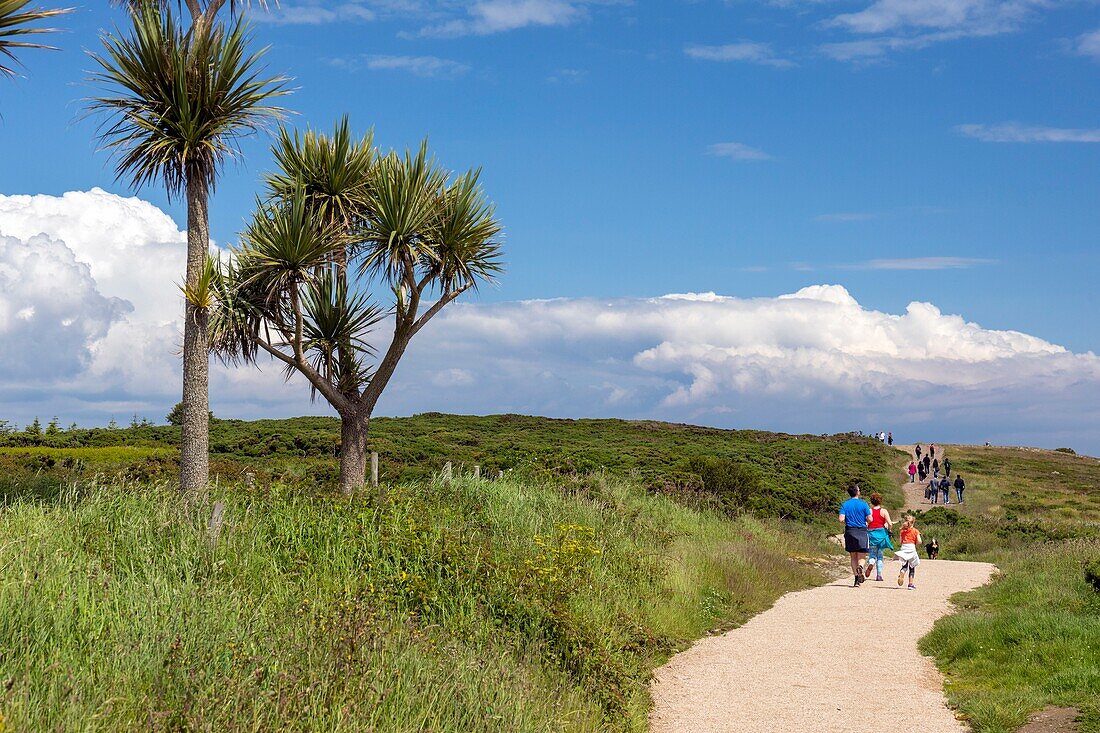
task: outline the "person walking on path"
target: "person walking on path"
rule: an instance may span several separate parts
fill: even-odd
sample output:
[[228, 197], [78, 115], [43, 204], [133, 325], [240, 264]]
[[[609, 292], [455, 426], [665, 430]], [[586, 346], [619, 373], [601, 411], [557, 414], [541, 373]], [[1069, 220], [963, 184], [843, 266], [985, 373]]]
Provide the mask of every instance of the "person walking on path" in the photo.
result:
[[924, 468], [926, 474], [930, 473], [931, 459], [929, 454], [925, 454], [923, 461]]
[[939, 473], [940, 465], [938, 459], [934, 459], [932, 462], [933, 478], [939, 478]]
[[958, 505], [964, 503], [963, 497], [963, 493], [965, 489], [965, 482], [961, 474], [957, 474], [954, 483], [957, 501]]
[[939, 487], [942, 492], [943, 498], [943, 503], [945, 506], [950, 504], [950, 493], [951, 483], [949, 479], [943, 476], [939, 483]]
[[892, 431], [888, 433], [887, 437], [888, 445], [892, 446], [893, 442]]
[[875, 581], [882, 581], [883, 553], [886, 549], [894, 550], [890, 537], [890, 529], [893, 524], [888, 510], [882, 506], [882, 495], [876, 492], [870, 496], [872, 508], [870, 517], [867, 524], [869, 553], [866, 567], [863, 575], [869, 579], [872, 568], [876, 571]]
[[938, 481], [935, 479], [929, 479], [928, 483], [925, 490], [926, 496], [930, 499], [930, 503], [934, 505], [938, 503]]
[[868, 536], [867, 523], [872, 511], [867, 503], [859, 497], [860, 489], [858, 484], [854, 484], [848, 490], [849, 498], [841, 505], [839, 513], [839, 521], [845, 524], [844, 541], [845, 550], [849, 553], [854, 578], [853, 587], [859, 587], [865, 580], [863, 573], [862, 562], [863, 558], [868, 552]]
[[911, 461], [907, 469], [911, 484], [915, 482], [915, 478], [917, 473], [917, 467], [915, 462]]
[[950, 479], [951, 469], [951, 462], [949, 458], [945, 457], [943, 462], [943, 466], [945, 474]]
[[916, 569], [920, 561], [917, 549], [922, 540], [919, 532], [915, 527], [915, 520], [913, 514], [906, 514], [899, 536], [901, 547], [893, 556], [902, 562], [897, 581], [898, 586], [903, 585], [907, 571], [908, 573], [908, 590], [916, 590], [914, 582]]
[[931, 458], [935, 459], [936, 448], [935, 444], [930, 444], [929, 448], [929, 452], [928, 454]]
[[916, 461], [919, 462], [921, 461], [921, 455], [922, 451], [921, 447], [918, 443], [915, 447], [915, 453]]

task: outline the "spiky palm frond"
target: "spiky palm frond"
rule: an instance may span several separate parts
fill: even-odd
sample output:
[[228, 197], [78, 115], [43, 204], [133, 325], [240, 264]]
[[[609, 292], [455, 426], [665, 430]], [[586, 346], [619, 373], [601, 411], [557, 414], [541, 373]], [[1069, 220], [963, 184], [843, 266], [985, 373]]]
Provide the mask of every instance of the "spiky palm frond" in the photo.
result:
[[361, 273], [381, 277], [392, 286], [401, 286], [404, 278], [413, 274], [417, 263], [426, 258], [431, 259], [434, 255], [431, 245], [439, 194], [445, 185], [447, 173], [428, 158], [427, 147], [424, 142], [415, 156], [407, 151], [403, 157], [392, 152], [378, 162], [369, 199], [367, 221], [363, 230], [364, 250], [360, 268]]
[[14, 64], [18, 62], [14, 49], [22, 48], [55, 49], [51, 46], [21, 39], [30, 35], [56, 32], [57, 29], [32, 25], [43, 20], [72, 12], [72, 8], [57, 9], [29, 8], [30, 0], [0, 0], [0, 76], [15, 76]]
[[266, 294], [257, 286], [248, 284], [249, 276], [246, 264], [241, 262], [238, 252], [232, 252], [228, 258], [216, 262], [212, 288], [216, 299], [216, 307], [211, 310], [209, 321], [210, 350], [226, 364], [254, 363], [258, 349], [257, 343], [268, 315]]
[[304, 191], [298, 189], [289, 201], [268, 205], [257, 202], [257, 210], [244, 235], [240, 258], [247, 273], [247, 284], [259, 287], [274, 301], [300, 284], [312, 280], [323, 267], [332, 260], [334, 252], [341, 250], [346, 240], [346, 233], [338, 224], [319, 220], [310, 212]]
[[486, 198], [478, 183], [480, 171], [470, 171], [454, 180], [439, 196], [437, 202], [437, 220], [432, 228], [433, 236], [432, 257], [423, 264], [436, 275], [436, 283], [443, 292], [476, 287], [480, 281], [491, 282], [503, 269], [501, 258], [502, 245], [499, 239], [502, 229], [501, 224], [494, 218], [495, 208]]
[[278, 171], [267, 176], [265, 181], [269, 196], [273, 199], [288, 200], [300, 190], [304, 192], [309, 210], [319, 218], [339, 222], [351, 228], [361, 219], [368, 202], [376, 154], [373, 144], [373, 130], [357, 141], [353, 139], [346, 115], [337, 124], [331, 136], [307, 130], [304, 134], [281, 127], [272, 149]]
[[181, 193], [189, 179], [213, 189], [220, 166], [237, 153], [236, 140], [283, 115], [283, 110], [270, 104], [270, 100], [288, 93], [285, 77], [264, 77], [260, 61], [266, 49], [253, 54], [248, 52], [249, 34], [241, 18], [228, 25], [216, 23], [185, 31], [174, 17], [169, 3], [161, 8], [143, 4], [131, 13], [131, 35], [105, 34], [105, 52], [92, 55], [99, 68], [91, 80], [106, 89], [105, 95], [89, 100], [89, 110], [107, 116], [100, 134], [106, 148], [118, 156], [117, 177], [129, 176], [136, 187], [161, 178], [170, 196]]
[[346, 279], [339, 276], [335, 268], [326, 268], [321, 274], [305, 285], [302, 302], [305, 317], [303, 347], [309, 355], [312, 366], [320, 375], [345, 393], [358, 389], [369, 380], [369, 372], [362, 357], [374, 355], [374, 351], [366, 339], [372, 328], [385, 318], [385, 311], [370, 302], [365, 294], [349, 291]]

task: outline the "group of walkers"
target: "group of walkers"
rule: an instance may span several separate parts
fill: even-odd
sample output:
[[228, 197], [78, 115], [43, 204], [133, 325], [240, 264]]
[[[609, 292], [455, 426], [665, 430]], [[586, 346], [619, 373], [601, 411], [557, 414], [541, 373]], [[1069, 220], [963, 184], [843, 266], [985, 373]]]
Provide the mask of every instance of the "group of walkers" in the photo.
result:
[[[942, 493], [943, 505], [951, 504], [950, 497], [951, 488], [955, 488], [956, 500], [959, 504], [964, 502], [965, 481], [960, 474], [956, 474], [955, 480], [951, 481], [951, 459], [944, 454], [942, 464], [936, 456], [936, 445], [931, 443], [922, 458], [922, 448], [919, 444], [914, 447], [915, 459], [911, 461], [907, 469], [911, 483], [928, 481], [925, 487], [925, 500], [937, 505], [939, 497]], [[941, 468], [943, 473], [941, 478]]]
[[[845, 550], [849, 553], [854, 577], [854, 587], [859, 587], [875, 573], [874, 581], [883, 581], [884, 559], [883, 553], [887, 549], [894, 550], [890, 535], [893, 522], [889, 512], [882, 504], [882, 496], [877, 492], [870, 494], [871, 505], [862, 499], [859, 485], [854, 485], [848, 489], [849, 497], [840, 507], [839, 520], [845, 524], [844, 541]], [[904, 585], [908, 576], [908, 589], [915, 590], [915, 573], [920, 561], [917, 549], [922, 537], [915, 526], [915, 517], [911, 514], [905, 514], [899, 534], [900, 548], [894, 552], [894, 556], [901, 564], [897, 580], [899, 586]]]

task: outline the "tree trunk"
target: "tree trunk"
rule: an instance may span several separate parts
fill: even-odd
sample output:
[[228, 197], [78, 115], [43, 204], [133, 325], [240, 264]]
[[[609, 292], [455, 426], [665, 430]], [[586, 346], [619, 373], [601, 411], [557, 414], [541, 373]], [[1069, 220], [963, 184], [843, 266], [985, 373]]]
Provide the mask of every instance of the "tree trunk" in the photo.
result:
[[367, 453], [367, 438], [369, 427], [370, 416], [354, 412], [341, 417], [340, 480], [341, 492], [345, 495], [350, 495], [358, 489], [362, 488], [365, 482]]
[[[180, 488], [183, 493], [197, 493], [206, 487], [209, 476], [209, 414], [208, 391], [209, 351], [208, 312], [185, 301], [184, 343], [183, 348], [183, 409]], [[187, 286], [195, 287], [202, 274], [209, 248], [208, 205], [208, 192], [205, 182], [195, 176], [189, 176], [187, 183], [187, 204], [188, 232], [186, 278]]]

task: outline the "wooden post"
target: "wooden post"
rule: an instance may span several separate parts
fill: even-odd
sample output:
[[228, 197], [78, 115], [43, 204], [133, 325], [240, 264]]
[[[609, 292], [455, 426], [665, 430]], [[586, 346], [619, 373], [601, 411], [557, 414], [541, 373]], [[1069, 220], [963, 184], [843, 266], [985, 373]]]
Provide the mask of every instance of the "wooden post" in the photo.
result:
[[212, 515], [208, 523], [208, 541], [212, 550], [215, 547], [222, 531], [224, 519], [224, 502], [219, 500], [214, 503]]
[[480, 465], [475, 464], [473, 467], [473, 475], [474, 479], [480, 479], [481, 475], [481, 469]]
[[504, 471], [502, 470], [498, 470], [497, 479], [499, 480], [503, 480], [504, 476]]
[[370, 458], [371, 474], [371, 483], [372, 487], [377, 488], [379, 484], [379, 457], [377, 452], [371, 452]]
[[442, 473], [442, 477], [444, 481], [450, 481], [452, 477], [452, 462], [447, 461], [444, 466]]

